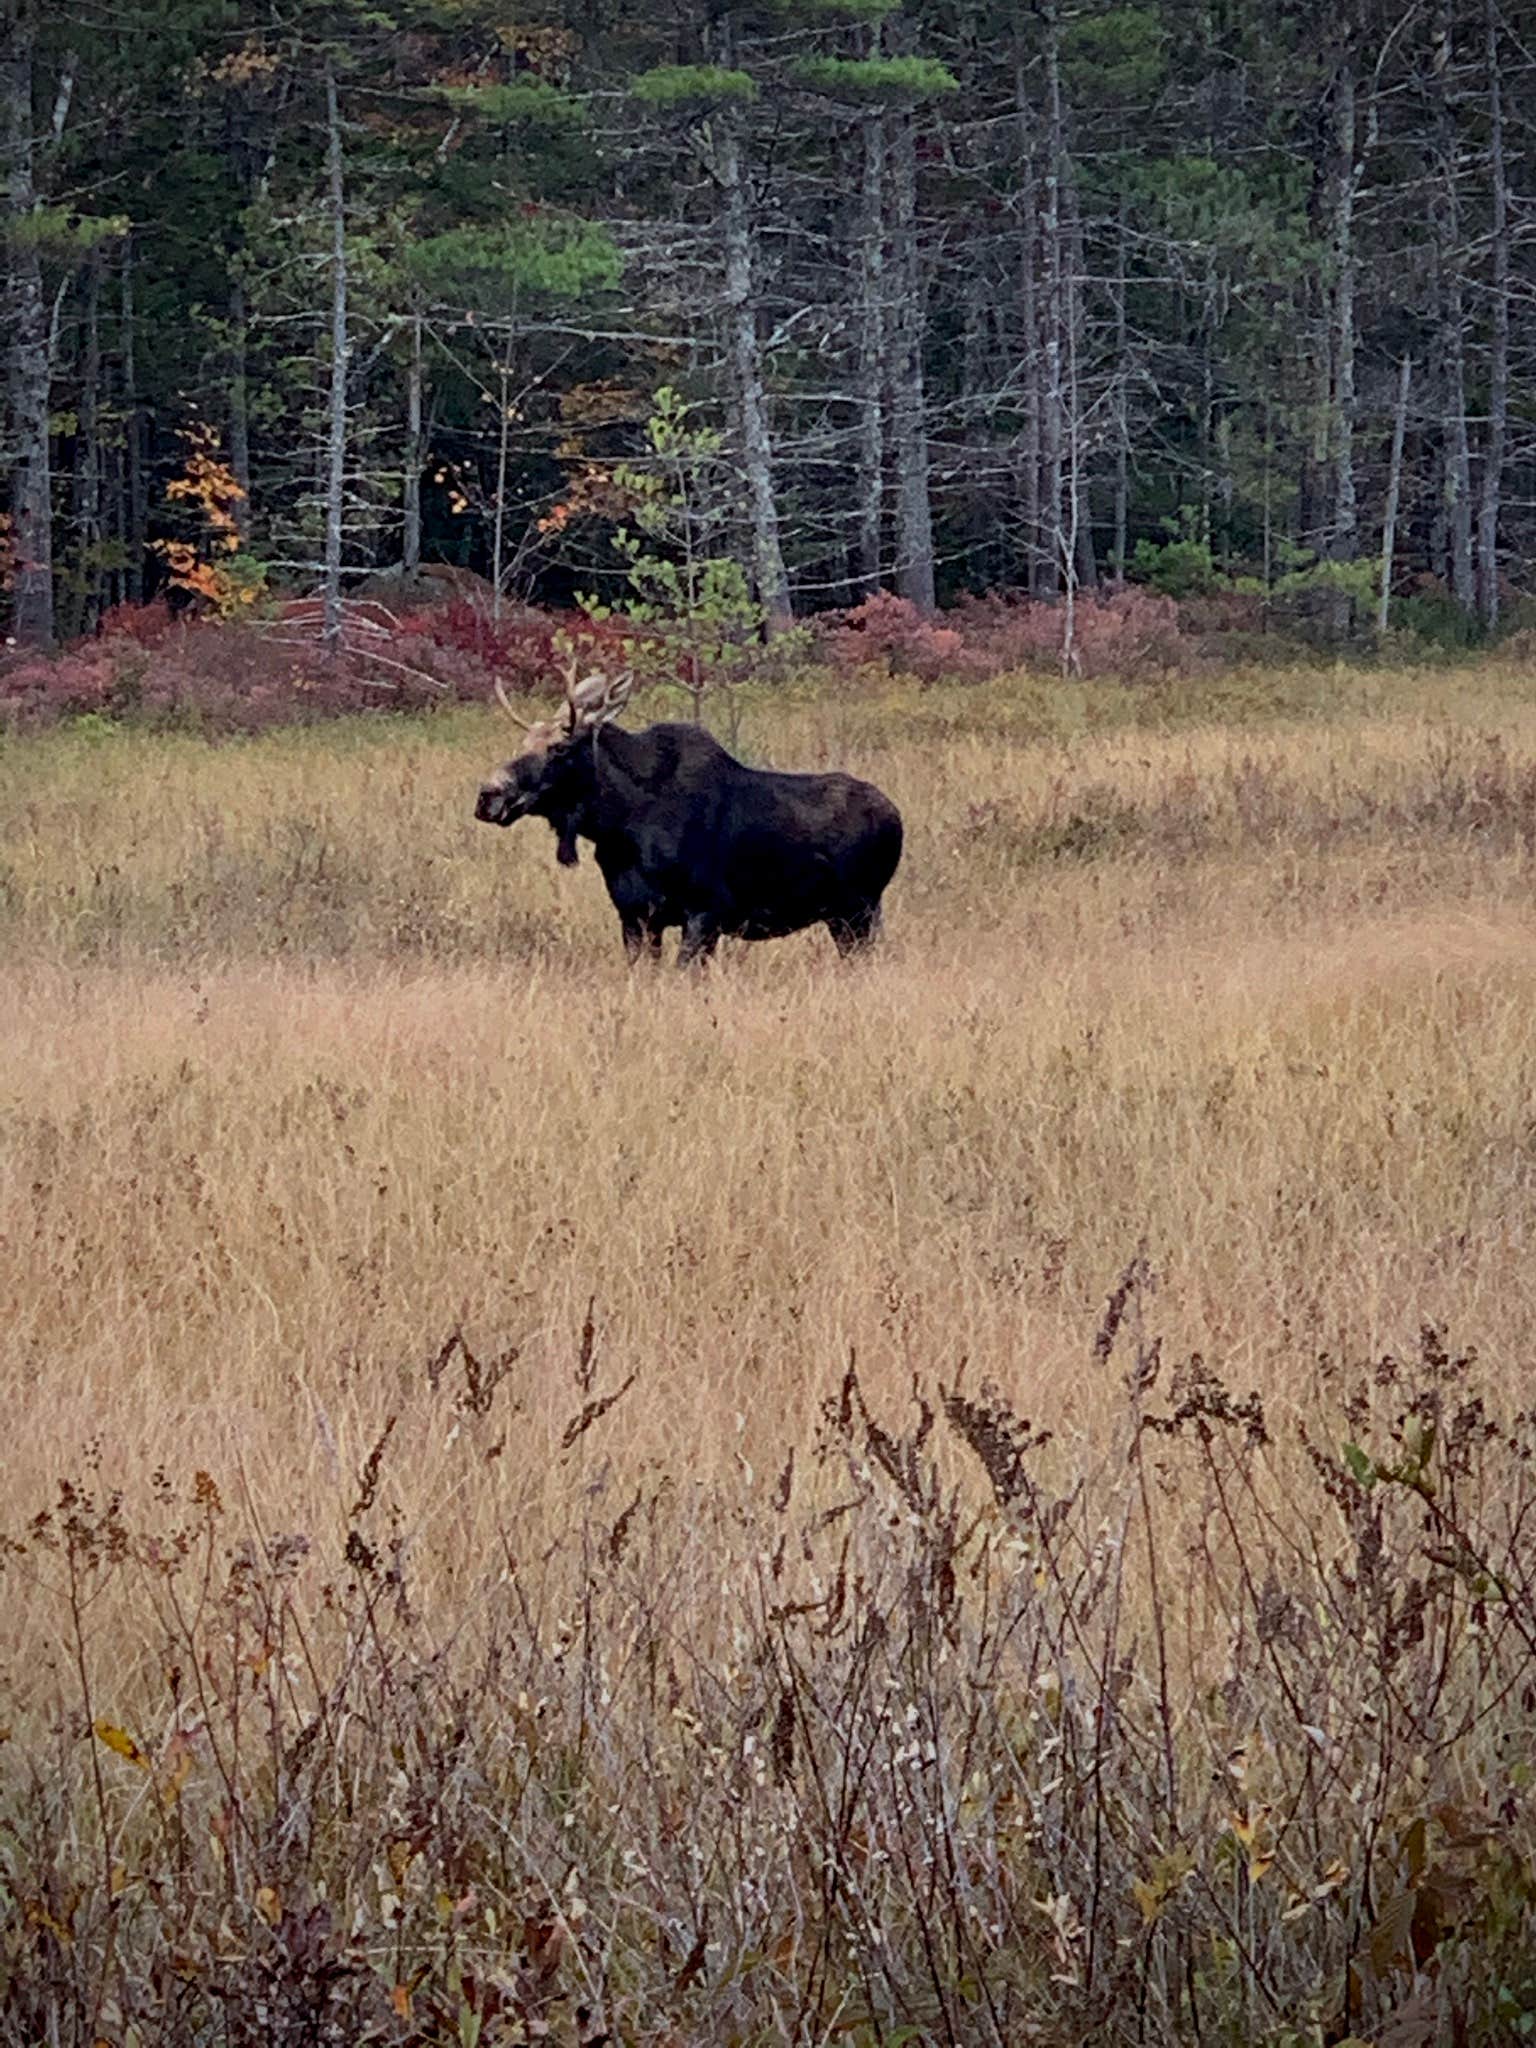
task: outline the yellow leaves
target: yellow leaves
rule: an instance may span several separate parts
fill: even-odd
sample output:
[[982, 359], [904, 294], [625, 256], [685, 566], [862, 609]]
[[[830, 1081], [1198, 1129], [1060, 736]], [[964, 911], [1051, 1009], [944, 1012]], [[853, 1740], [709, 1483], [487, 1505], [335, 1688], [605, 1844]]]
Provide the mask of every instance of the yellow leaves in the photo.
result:
[[150, 1770], [150, 1759], [130, 1734], [120, 1727], [104, 1719], [98, 1719], [94, 1724], [94, 1733], [108, 1748], [138, 1768], [146, 1771]]
[[194, 1759], [193, 1740], [179, 1729], [170, 1739], [155, 1778], [156, 1789], [163, 1805], [169, 1808], [177, 1802], [191, 1772]]
[[79, 1899], [73, 1894], [56, 1915], [43, 1900], [31, 1899], [26, 1901], [23, 1909], [27, 1927], [42, 1929], [49, 1934], [63, 1947], [72, 1947], [74, 1939], [73, 1916]]
[[245, 493], [237, 478], [217, 454], [217, 436], [213, 427], [201, 424], [181, 431], [181, 437], [188, 447], [182, 473], [168, 482], [165, 493], [168, 502], [188, 504], [203, 513], [217, 552], [234, 553], [239, 547], [238, 508], [244, 503]]
[[207, 76], [212, 82], [227, 87], [235, 88], [267, 82], [278, 73], [282, 60], [278, 51], [263, 46], [259, 41], [251, 40], [228, 53], [207, 71]]
[[1267, 1803], [1250, 1807], [1246, 1812], [1230, 1814], [1228, 1822], [1229, 1829], [1245, 1854], [1249, 1880], [1257, 1884], [1273, 1866], [1275, 1858], [1273, 1832], [1270, 1825], [1272, 1809]]
[[264, 1885], [257, 1888], [253, 1902], [256, 1912], [269, 1927], [276, 1927], [281, 1920], [283, 1909], [280, 1892], [275, 1887]]
[[100, 1718], [94, 1722], [94, 1733], [105, 1746], [136, 1768], [151, 1775], [156, 1793], [164, 1805], [171, 1806], [178, 1799], [191, 1771], [194, 1759], [194, 1744], [191, 1736], [179, 1730], [172, 1733], [157, 1769], [150, 1756], [127, 1730], [106, 1719]]
[[521, 56], [527, 70], [542, 78], [562, 74], [568, 67], [576, 49], [576, 38], [571, 30], [561, 27], [517, 23], [500, 27], [495, 32], [502, 49], [510, 55]]
[[218, 559], [238, 556], [240, 548], [240, 511], [245, 502], [245, 491], [219, 453], [216, 429], [204, 422], [179, 431], [187, 450], [181, 473], [166, 484], [166, 500], [200, 513], [205, 531], [201, 546], [185, 539], [155, 541], [155, 550], [166, 563], [171, 584], [207, 600], [224, 617], [231, 617], [254, 604], [262, 588], [260, 577], [239, 574], [221, 566]]
[[1132, 1895], [1146, 1925], [1154, 1925], [1195, 1868], [1194, 1852], [1183, 1844], [1172, 1851], [1157, 1859], [1147, 1877], [1132, 1883]]

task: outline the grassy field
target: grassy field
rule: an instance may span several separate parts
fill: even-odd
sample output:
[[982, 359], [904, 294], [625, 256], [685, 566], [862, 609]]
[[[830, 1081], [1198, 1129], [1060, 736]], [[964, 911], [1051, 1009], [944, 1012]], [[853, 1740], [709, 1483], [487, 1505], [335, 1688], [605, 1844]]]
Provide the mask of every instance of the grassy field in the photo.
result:
[[[1329, 1734], [1360, 1628], [1311, 1645], [1312, 1692], [1264, 1646], [1261, 1570], [1298, 1500], [1337, 1525], [1291, 1559], [1322, 1614], [1387, 1481], [1322, 1475], [1301, 1434], [1339, 1449], [1344, 1381], [1395, 1385], [1384, 1353], [1520, 1411], [1535, 1402], [1536, 688], [1492, 667], [1447, 678], [1337, 673], [1140, 690], [1008, 688], [749, 704], [742, 742], [751, 759], [867, 773], [902, 805], [909, 835], [878, 958], [844, 968], [824, 935], [725, 952], [706, 980], [626, 969], [596, 869], [557, 870], [545, 827], [477, 828], [473, 789], [508, 749], [505, 725], [481, 714], [349, 724], [235, 744], [78, 728], [0, 748], [0, 1400], [12, 1420], [3, 1523], [19, 1546], [0, 1585], [0, 1723], [79, 1788], [72, 1808], [38, 1794], [9, 1837], [12, 1984], [80, 2006], [79, 2038], [125, 2039], [135, 1830], [193, 1800], [268, 1812], [271, 1830], [217, 1867], [246, 1900], [239, 1968], [294, 1955], [296, 1900], [330, 1850], [295, 1851], [282, 1742], [323, 1721], [330, 1790], [370, 1779], [333, 1723], [392, 1586], [401, 1636], [369, 1711], [393, 1728], [403, 1667], [501, 1701], [484, 1659], [516, 1638], [582, 1759], [595, 1699], [626, 1698], [646, 1614], [673, 1667], [665, 1728], [723, 1713], [750, 1666], [761, 1750], [817, 1752], [814, 1664], [750, 1598], [793, 1490], [807, 1612], [844, 1570], [868, 1613], [932, 1565], [952, 1482], [995, 1518], [984, 1578], [1018, 1540], [1014, 1577], [1039, 1589], [1057, 1528], [1082, 1549], [1021, 1698], [1074, 1682], [1116, 1701], [1134, 1641], [1154, 1756], [1222, 1741], [1284, 1753], [1268, 1712]], [[1481, 1812], [1515, 1723], [1492, 1650], [1450, 1746], [1445, 1672], [1427, 1734], [1396, 1716], [1390, 1791], [1369, 1713], [1323, 1791], [1270, 1759], [1274, 1929], [1229, 1785], [1190, 1816], [1139, 1751], [1146, 1810], [1118, 1791], [1113, 1934], [1102, 1832], [1093, 1869], [1027, 1830], [1009, 1884], [996, 1791], [984, 1802], [987, 1876], [953, 1863], [969, 1776], [940, 1816], [955, 1920], [940, 1968], [913, 1872], [898, 1915], [919, 1967], [880, 1974], [847, 1853], [787, 1848], [773, 1905], [753, 1906], [748, 1856], [660, 1873], [667, 1827], [653, 1814], [624, 1881], [620, 1839], [506, 1874], [421, 1878], [424, 1936], [400, 1935], [411, 1858], [447, 1857], [406, 1809], [369, 1780], [395, 1920], [335, 1923], [392, 1993], [378, 2038], [460, 2039], [464, 1954], [521, 1928], [520, 1975], [489, 2023], [627, 2040], [1026, 2038], [1181, 2038], [1218, 2021], [1278, 2043], [1360, 2031], [1423, 1989], [1378, 1930], [1419, 1756], [1453, 1771], [1434, 1796]], [[286, 1677], [251, 1666], [272, 1739], [238, 1799], [217, 1749], [239, 1682], [190, 1707], [168, 1643], [192, 1661], [238, 1543], [267, 1590], [244, 1651], [285, 1620]], [[1213, 1447], [1252, 1392], [1270, 1441], [1236, 1449], [1256, 1549], [1211, 1559], [1207, 1534], [1227, 1505]], [[1191, 1464], [1134, 1504], [1138, 1416], [1178, 1369]], [[612, 1712], [604, 1770], [699, 1788], [698, 1769]], [[1302, 1781], [1345, 1816], [1378, 1797], [1376, 1867], [1300, 1821]], [[1222, 1698], [1219, 1736], [1189, 1723], [1243, 1643], [1255, 1660], [1248, 1703]], [[1466, 1510], [1520, 1551], [1516, 1476], [1489, 1483]], [[1424, 1501], [1409, 1471], [1387, 1535], [1412, 1577]], [[869, 1526], [840, 1566], [820, 1548], [851, 1483]], [[970, 1390], [938, 1434], [913, 1423], [913, 1387]], [[1442, 1630], [1462, 1632], [1482, 1589], [1444, 1565]], [[1075, 1771], [1097, 1799], [1105, 1783], [1102, 1710]], [[1006, 2000], [966, 1946], [973, 1890]], [[1276, 1933], [1317, 1888], [1339, 1925]], [[594, 1543], [609, 1547], [601, 1652], [590, 1598]], [[355, 1843], [319, 1895], [368, 1891]], [[77, 1928], [28, 1860], [44, 1837]], [[637, 1511], [650, 1533], [640, 1581], [620, 1571]], [[202, 1556], [204, 1608], [165, 1597]], [[1483, 1616], [1477, 1626], [1518, 1660], [1530, 1644]], [[1526, 1896], [1509, 1876], [1498, 1909], [1522, 1927]], [[1017, 1766], [1021, 1723], [988, 1723]], [[580, 1698], [566, 1651], [587, 1626]]]

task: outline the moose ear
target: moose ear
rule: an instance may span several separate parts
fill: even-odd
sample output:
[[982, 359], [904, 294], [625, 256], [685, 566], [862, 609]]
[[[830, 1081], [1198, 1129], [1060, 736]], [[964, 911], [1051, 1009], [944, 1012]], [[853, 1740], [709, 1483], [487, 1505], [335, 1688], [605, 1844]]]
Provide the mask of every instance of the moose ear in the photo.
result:
[[607, 697], [606, 716], [613, 717], [623, 708], [635, 688], [636, 678], [634, 668], [626, 668], [610, 684]]

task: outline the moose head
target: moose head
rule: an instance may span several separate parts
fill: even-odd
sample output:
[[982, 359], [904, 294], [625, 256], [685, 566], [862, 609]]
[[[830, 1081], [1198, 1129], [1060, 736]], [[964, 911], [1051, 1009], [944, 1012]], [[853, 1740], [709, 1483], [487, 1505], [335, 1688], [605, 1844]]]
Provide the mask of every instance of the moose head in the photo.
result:
[[477, 820], [506, 827], [528, 815], [545, 816], [558, 836], [557, 858], [566, 866], [577, 861], [577, 830], [593, 776], [592, 754], [598, 732], [620, 714], [634, 687], [634, 672], [627, 669], [612, 677], [597, 671], [579, 679], [574, 662], [565, 671], [565, 698], [561, 713], [554, 721], [529, 722], [514, 709], [499, 681], [495, 686], [498, 703], [525, 735], [523, 749], [505, 767], [500, 778], [481, 787], [474, 810]]

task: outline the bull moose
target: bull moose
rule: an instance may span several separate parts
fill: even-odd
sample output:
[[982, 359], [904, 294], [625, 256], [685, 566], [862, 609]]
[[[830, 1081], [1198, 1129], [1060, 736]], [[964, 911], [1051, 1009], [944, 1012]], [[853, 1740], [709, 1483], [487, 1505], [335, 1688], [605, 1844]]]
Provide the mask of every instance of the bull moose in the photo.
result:
[[658, 955], [665, 930], [681, 927], [680, 966], [708, 959], [722, 936], [769, 940], [823, 922], [844, 956], [870, 945], [879, 928], [881, 898], [900, 860], [903, 832], [899, 811], [878, 788], [843, 773], [794, 774], [754, 769], [738, 761], [698, 725], [662, 722], [632, 733], [613, 723], [633, 688], [633, 675], [570, 677], [560, 719], [531, 726], [518, 717], [498, 685], [500, 703], [526, 732], [524, 750], [478, 793], [475, 817], [505, 827], [526, 816], [543, 817], [555, 831], [561, 864], [576, 864], [579, 838], [589, 840], [620, 920], [627, 956]]

